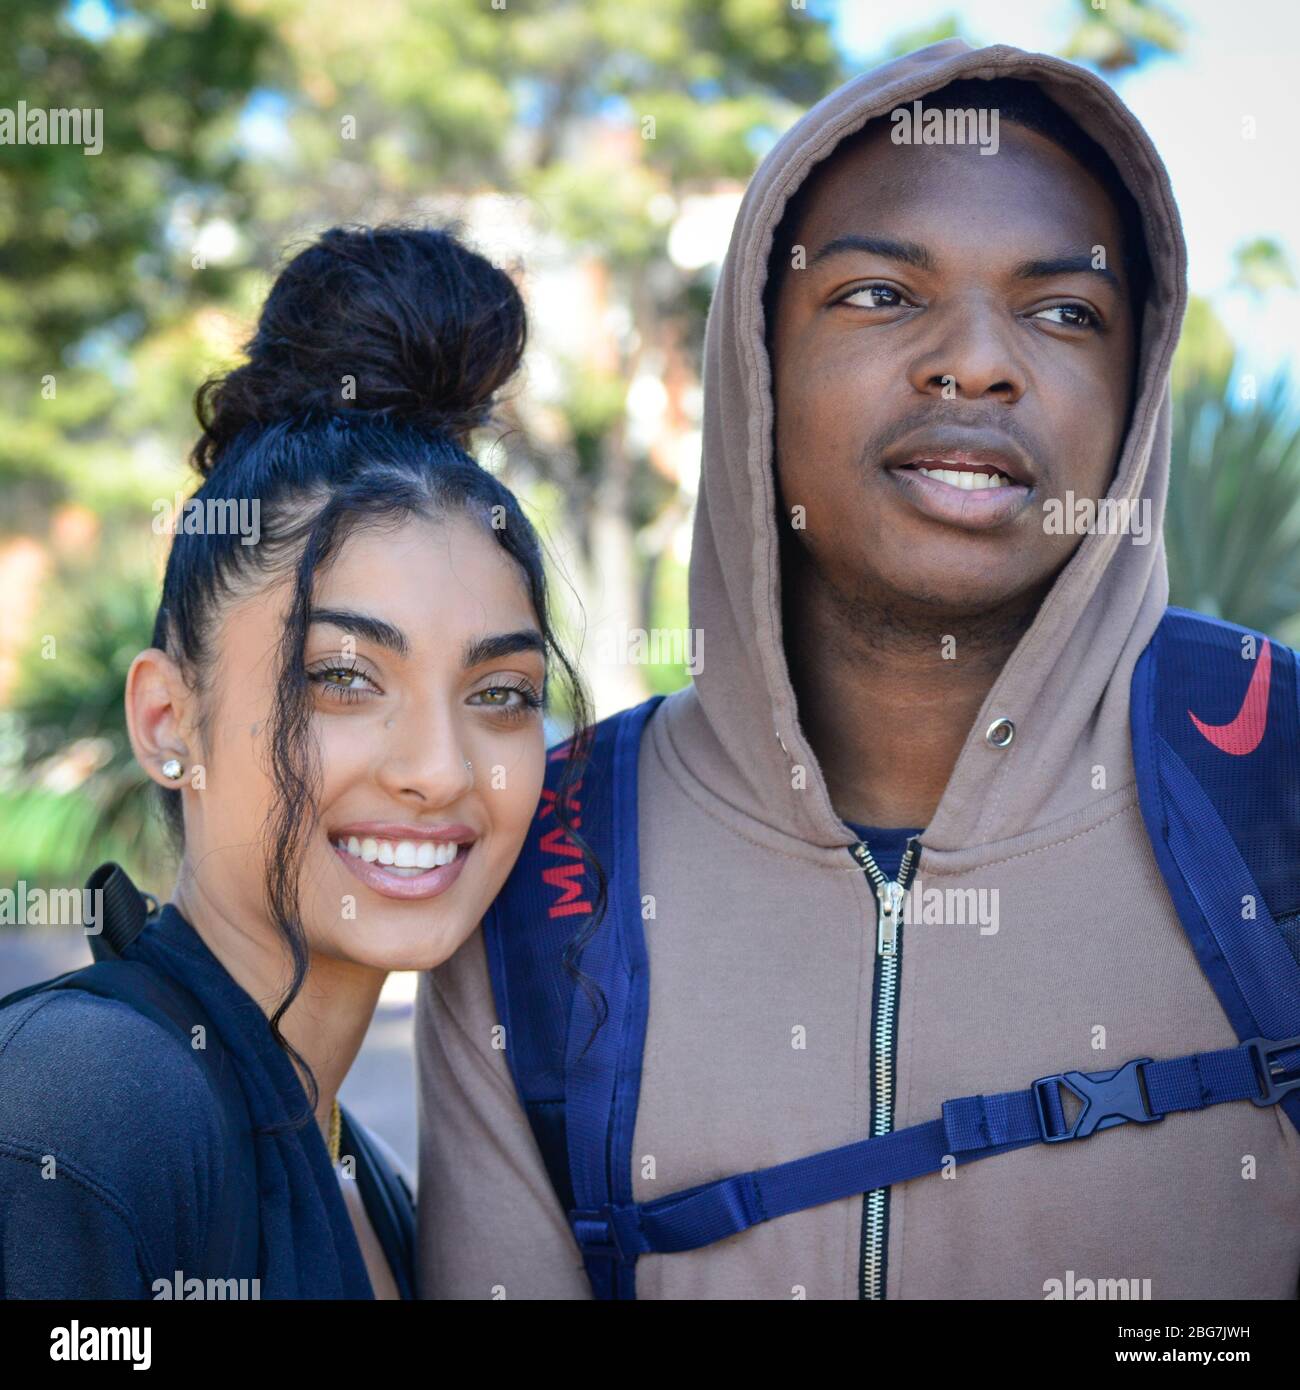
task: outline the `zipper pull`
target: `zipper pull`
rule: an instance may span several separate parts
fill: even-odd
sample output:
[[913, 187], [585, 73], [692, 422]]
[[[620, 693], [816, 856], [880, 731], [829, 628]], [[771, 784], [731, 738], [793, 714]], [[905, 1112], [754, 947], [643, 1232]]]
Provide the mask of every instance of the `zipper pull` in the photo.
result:
[[882, 957], [896, 955], [897, 935], [906, 891], [899, 882], [882, 881], [874, 886], [878, 900], [878, 922], [877, 953]]

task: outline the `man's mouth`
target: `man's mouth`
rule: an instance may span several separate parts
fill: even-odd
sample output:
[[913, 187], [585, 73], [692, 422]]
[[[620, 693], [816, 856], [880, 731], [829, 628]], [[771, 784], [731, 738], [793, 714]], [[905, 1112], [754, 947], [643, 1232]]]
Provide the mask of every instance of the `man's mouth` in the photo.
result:
[[884, 470], [914, 508], [932, 519], [963, 529], [986, 530], [1007, 524], [1024, 510], [1035, 490], [1033, 468], [1026, 457], [999, 433], [947, 430], [931, 432], [930, 438], [905, 441], [883, 458]]
[[989, 464], [966, 463], [956, 458], [941, 458], [933, 460], [919, 461], [899, 466], [912, 470], [956, 488], [969, 491], [1014, 485], [1014, 480], [1006, 473]]
[[474, 831], [464, 825], [429, 827], [347, 826], [331, 832], [329, 841], [342, 863], [361, 881], [385, 896], [407, 899], [432, 897], [446, 890], [457, 879], [478, 837]]

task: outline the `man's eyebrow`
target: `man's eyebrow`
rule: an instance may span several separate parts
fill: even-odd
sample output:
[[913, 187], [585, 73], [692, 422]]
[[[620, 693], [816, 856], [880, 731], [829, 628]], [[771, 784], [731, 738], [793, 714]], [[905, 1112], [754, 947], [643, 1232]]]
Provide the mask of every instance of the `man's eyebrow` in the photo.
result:
[[535, 629], [523, 629], [512, 632], [489, 635], [466, 641], [463, 649], [462, 662], [464, 668], [469, 669], [481, 664], [520, 652], [535, 652], [545, 655], [545, 644], [540, 632]]
[[832, 256], [849, 252], [862, 252], [905, 263], [921, 270], [930, 271], [935, 268], [933, 259], [928, 249], [917, 243], [861, 234], [846, 234], [835, 238], [821, 247], [812, 258], [808, 265], [813, 266]]
[[1109, 268], [1094, 266], [1092, 255], [1085, 253], [1075, 255], [1067, 255], [1051, 258], [1023, 262], [1015, 268], [1014, 275], [1020, 279], [1037, 279], [1079, 273], [1093, 274], [1102, 277], [1118, 292], [1121, 288], [1118, 278]]
[[403, 657], [409, 653], [409, 643], [401, 630], [381, 619], [354, 610], [326, 609], [312, 609], [308, 618], [310, 624], [325, 623], [364, 638]]
[[[847, 234], [835, 238], [820, 248], [808, 264], [815, 265], [837, 254], [860, 252], [898, 261], [926, 271], [935, 270], [935, 262], [928, 249], [917, 243], [859, 234]], [[1098, 275], [1118, 291], [1121, 287], [1117, 276], [1109, 268], [1095, 266], [1091, 254], [1082, 253], [1026, 261], [1015, 267], [1014, 276], [1020, 279], [1041, 279], [1059, 275], [1083, 273]]]

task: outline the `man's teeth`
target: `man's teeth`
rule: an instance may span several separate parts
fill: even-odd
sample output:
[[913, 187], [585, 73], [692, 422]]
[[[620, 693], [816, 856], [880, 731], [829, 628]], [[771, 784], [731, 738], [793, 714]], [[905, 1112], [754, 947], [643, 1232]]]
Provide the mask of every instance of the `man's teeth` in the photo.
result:
[[916, 470], [927, 476], [964, 490], [975, 490], [1007, 486], [1010, 480], [1001, 474], [918, 466]]
[[454, 842], [416, 841], [393, 841], [368, 837], [364, 838], [351, 837], [334, 840], [336, 847], [366, 862], [401, 868], [425, 870], [449, 864], [456, 856], [460, 845]]

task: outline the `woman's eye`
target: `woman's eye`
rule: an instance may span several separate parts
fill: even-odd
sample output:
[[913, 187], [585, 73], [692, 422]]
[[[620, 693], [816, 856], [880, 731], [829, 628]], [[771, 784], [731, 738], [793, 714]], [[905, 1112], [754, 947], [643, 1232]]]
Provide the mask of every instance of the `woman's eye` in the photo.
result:
[[337, 697], [350, 698], [358, 698], [369, 690], [375, 689], [372, 681], [359, 668], [350, 666], [333, 666], [318, 669], [310, 673], [309, 678], [312, 682]]
[[541, 700], [530, 684], [493, 686], [482, 689], [470, 697], [472, 702], [486, 708], [516, 716], [520, 716], [541, 707]]
[[[857, 307], [876, 308], [899, 307], [907, 302], [898, 290], [886, 284], [873, 284], [856, 289], [839, 302], [853, 305]], [[886, 297], [883, 301], [878, 296]]]
[[1033, 317], [1040, 318], [1046, 315], [1066, 315], [1066, 318], [1058, 318], [1053, 321], [1063, 326], [1078, 327], [1096, 326], [1099, 322], [1097, 315], [1085, 306], [1074, 304], [1064, 304], [1039, 311]]

